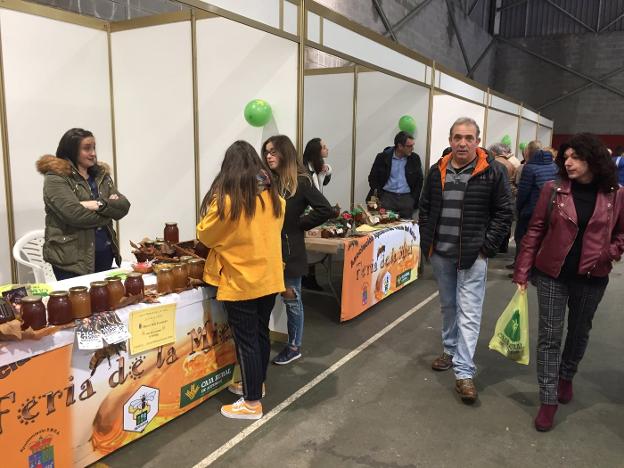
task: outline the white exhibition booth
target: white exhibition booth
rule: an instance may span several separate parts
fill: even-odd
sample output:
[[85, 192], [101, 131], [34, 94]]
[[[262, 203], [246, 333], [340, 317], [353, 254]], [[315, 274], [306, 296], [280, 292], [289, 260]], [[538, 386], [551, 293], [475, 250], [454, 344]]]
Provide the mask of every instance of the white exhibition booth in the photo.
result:
[[[203, 1], [187, 0], [184, 11], [113, 23], [16, 0], [6, 0], [0, 8], [2, 56], [2, 153], [4, 165], [0, 166], [0, 227], [0, 284], [29, 278], [11, 263], [11, 245], [29, 230], [44, 228], [41, 175], [36, 172], [35, 162], [43, 154], [54, 154], [60, 138], [68, 128], [81, 127], [92, 131], [96, 137], [98, 158], [111, 166], [118, 188], [133, 203], [129, 214], [118, 224], [123, 257], [132, 260], [129, 241], [160, 235], [165, 221], [178, 221], [181, 240], [193, 239], [198, 206], [219, 169], [225, 148], [238, 138], [251, 142], [258, 150], [266, 137], [278, 133], [286, 134], [302, 148], [310, 138], [321, 137], [328, 143], [334, 175], [324, 194], [344, 209], [363, 201], [368, 189], [367, 177], [375, 155], [392, 144], [400, 116], [411, 115], [416, 123], [416, 149], [426, 169], [437, 161], [448, 142], [449, 125], [460, 116], [472, 116], [481, 126], [484, 146], [510, 134], [514, 147], [536, 138], [550, 144], [553, 122], [513, 101], [461, 76], [311, 1], [305, 1], [304, 17], [299, 16], [300, 2], [288, 0]], [[251, 127], [242, 116], [246, 103], [259, 97], [271, 104], [273, 119], [263, 127]], [[344, 61], [345, 66], [334, 68], [305, 68], [302, 57], [307, 46]], [[306, 25], [305, 34], [299, 34], [299, 22]]]

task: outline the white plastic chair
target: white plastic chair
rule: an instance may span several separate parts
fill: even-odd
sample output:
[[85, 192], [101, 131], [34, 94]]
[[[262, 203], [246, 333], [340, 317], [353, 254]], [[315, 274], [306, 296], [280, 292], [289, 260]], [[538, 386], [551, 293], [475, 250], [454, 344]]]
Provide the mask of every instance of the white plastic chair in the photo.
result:
[[45, 230], [34, 230], [27, 233], [19, 239], [15, 244], [12, 251], [14, 259], [19, 263], [32, 269], [36, 283], [53, 283], [57, 281], [52, 268], [51, 264], [44, 261], [42, 252], [45, 239]]

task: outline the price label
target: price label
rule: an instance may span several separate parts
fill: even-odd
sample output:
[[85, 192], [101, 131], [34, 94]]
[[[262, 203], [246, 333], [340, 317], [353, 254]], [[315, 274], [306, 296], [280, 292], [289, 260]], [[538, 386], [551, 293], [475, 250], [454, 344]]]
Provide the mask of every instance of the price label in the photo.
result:
[[95, 319], [90, 318], [86, 318], [76, 321], [76, 337], [79, 349], [84, 350], [97, 350], [103, 348], [104, 344], [102, 334], [96, 327]]
[[113, 344], [124, 342], [130, 338], [130, 334], [125, 324], [120, 319], [115, 312], [107, 312], [100, 314], [97, 318], [97, 327], [106, 343]]

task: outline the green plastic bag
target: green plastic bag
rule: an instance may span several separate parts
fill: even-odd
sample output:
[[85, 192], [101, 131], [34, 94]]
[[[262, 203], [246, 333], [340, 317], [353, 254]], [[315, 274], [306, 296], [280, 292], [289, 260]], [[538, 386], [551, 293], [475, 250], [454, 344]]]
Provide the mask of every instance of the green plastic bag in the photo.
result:
[[529, 329], [527, 291], [517, 291], [497, 321], [494, 335], [490, 341], [489, 348], [499, 352], [508, 358], [521, 364], [529, 365]]

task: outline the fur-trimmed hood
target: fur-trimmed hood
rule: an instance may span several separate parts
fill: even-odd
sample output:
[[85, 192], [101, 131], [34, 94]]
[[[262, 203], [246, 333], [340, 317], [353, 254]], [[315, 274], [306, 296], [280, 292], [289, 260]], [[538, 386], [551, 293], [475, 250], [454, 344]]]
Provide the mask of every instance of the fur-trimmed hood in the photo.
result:
[[[77, 170], [70, 161], [51, 155], [43, 155], [36, 163], [37, 170], [43, 175], [50, 173], [67, 177], [71, 176], [73, 171], [77, 172]], [[97, 164], [97, 174], [110, 175], [110, 168], [107, 163], [99, 162]]]

